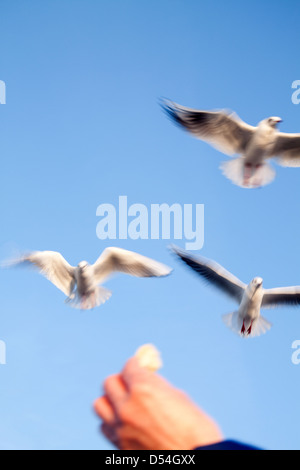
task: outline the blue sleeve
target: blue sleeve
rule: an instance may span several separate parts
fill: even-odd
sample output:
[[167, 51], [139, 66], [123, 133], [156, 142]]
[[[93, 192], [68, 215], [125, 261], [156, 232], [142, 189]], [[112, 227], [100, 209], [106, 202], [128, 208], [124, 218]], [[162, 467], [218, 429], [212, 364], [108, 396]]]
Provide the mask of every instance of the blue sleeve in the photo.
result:
[[257, 450], [261, 450], [252, 446], [241, 443], [240, 443], [236, 441], [226, 440], [228, 441], [223, 441], [212, 445], [200, 447], [199, 447], [194, 450], [253, 450], [251, 451]]

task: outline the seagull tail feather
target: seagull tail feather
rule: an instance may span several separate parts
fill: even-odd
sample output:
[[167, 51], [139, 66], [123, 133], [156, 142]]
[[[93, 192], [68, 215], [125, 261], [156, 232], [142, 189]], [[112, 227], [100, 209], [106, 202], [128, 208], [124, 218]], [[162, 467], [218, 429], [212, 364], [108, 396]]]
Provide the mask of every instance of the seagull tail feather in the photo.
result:
[[245, 168], [244, 158], [237, 158], [229, 161], [223, 162], [220, 168], [225, 176], [235, 184], [238, 186], [249, 189], [262, 187], [267, 185], [271, 183], [274, 179], [276, 174], [275, 171], [269, 163], [264, 163], [260, 165], [254, 166], [251, 169]]
[[252, 336], [260, 336], [264, 334], [271, 329], [272, 325], [269, 321], [264, 318], [265, 317], [260, 316], [257, 321], [256, 321], [252, 330]]
[[87, 310], [92, 309], [99, 306], [103, 304], [111, 297], [112, 293], [111, 291], [103, 287], [97, 286], [94, 292], [82, 297], [76, 292], [72, 294], [69, 298], [67, 298], [65, 302], [71, 307], [76, 309]]
[[242, 321], [240, 317], [239, 316], [239, 312], [237, 311], [230, 313], [223, 316], [222, 318], [226, 326], [230, 329], [235, 333], [240, 336], [241, 334], [242, 325]]
[[238, 310], [229, 314], [227, 314], [222, 317], [225, 325], [238, 335], [244, 337], [255, 337], [260, 336], [266, 333], [273, 326], [265, 318], [261, 316], [253, 322], [252, 330], [250, 334], [242, 334], [243, 321], [240, 316]]

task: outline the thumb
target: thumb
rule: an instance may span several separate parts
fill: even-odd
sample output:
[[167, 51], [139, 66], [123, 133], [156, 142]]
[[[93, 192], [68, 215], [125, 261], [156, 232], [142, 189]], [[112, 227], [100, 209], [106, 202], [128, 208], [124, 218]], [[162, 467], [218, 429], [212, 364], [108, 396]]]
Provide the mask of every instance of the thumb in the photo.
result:
[[126, 387], [130, 390], [135, 384], [148, 381], [154, 374], [147, 369], [143, 367], [141, 367], [139, 361], [136, 357], [133, 357], [128, 360], [123, 369], [121, 373], [121, 376]]

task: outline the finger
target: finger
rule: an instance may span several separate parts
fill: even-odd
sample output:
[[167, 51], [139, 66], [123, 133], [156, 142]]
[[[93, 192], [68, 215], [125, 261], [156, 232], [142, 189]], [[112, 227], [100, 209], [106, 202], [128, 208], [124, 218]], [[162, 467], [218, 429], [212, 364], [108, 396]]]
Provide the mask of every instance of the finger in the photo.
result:
[[106, 423], [112, 425], [117, 422], [117, 418], [113, 408], [111, 404], [106, 396], [104, 396], [97, 399], [94, 403], [94, 409], [97, 415]]
[[114, 411], [114, 412], [118, 413], [121, 407], [126, 399], [128, 395], [124, 382], [120, 376], [121, 375], [112, 375], [105, 380], [103, 388], [104, 388], [104, 392], [106, 396]]
[[136, 357], [131, 357], [127, 362], [124, 367], [123, 371], [121, 373], [121, 377], [128, 391], [130, 392], [134, 386], [142, 384], [151, 386], [151, 388], [167, 388], [171, 386], [163, 377], [147, 368], [141, 367], [139, 362]]
[[126, 387], [130, 391], [132, 386], [135, 384], [144, 382], [150, 379], [154, 374], [147, 369], [140, 366], [139, 360], [135, 357], [131, 357], [127, 362], [121, 374], [122, 379]]
[[123, 427], [113, 426], [108, 425], [103, 423], [101, 427], [101, 430], [104, 435], [114, 446], [120, 450], [145, 450], [145, 447], [141, 441], [140, 432], [137, 430], [127, 429]]
[[103, 434], [115, 447], [119, 448], [118, 442], [118, 438], [114, 426], [111, 426], [105, 423], [103, 423], [101, 427], [101, 430]]

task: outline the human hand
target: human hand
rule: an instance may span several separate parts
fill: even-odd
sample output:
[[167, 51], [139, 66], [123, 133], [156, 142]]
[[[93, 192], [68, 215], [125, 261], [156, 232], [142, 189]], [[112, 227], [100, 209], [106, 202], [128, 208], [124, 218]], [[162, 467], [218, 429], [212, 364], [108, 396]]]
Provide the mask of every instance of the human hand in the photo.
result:
[[94, 407], [97, 414], [103, 420], [102, 429], [103, 434], [118, 448], [122, 450], [191, 450], [197, 447], [213, 444], [222, 440], [222, 435], [214, 421], [189, 399], [186, 394], [175, 388], [160, 376], [140, 366], [137, 358], [131, 358], [121, 373], [107, 378], [104, 384], [104, 395], [95, 402]]

